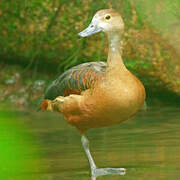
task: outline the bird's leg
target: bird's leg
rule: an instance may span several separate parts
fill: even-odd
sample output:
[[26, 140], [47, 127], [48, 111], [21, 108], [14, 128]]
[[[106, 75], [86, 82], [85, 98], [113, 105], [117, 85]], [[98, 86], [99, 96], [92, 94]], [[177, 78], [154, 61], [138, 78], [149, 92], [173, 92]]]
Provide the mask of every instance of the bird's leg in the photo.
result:
[[81, 139], [83, 147], [87, 156], [90, 166], [91, 170], [92, 180], [96, 180], [96, 177], [110, 174], [114, 174], [125, 175], [126, 171], [125, 173], [125, 168], [97, 168], [93, 159], [90, 152], [89, 146], [89, 142], [87, 138], [83, 135], [82, 135]]
[[89, 145], [89, 140], [85, 137], [87, 136], [82, 135], [81, 142], [82, 140], [82, 144], [88, 159], [90, 164], [91, 171], [94, 172], [95, 169], [97, 168], [93, 159], [90, 152]]

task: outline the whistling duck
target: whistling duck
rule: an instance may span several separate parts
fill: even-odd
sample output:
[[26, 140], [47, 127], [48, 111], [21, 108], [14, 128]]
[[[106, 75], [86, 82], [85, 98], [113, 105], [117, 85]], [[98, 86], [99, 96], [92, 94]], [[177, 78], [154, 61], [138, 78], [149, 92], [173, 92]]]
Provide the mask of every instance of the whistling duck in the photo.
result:
[[141, 82], [128, 70], [124, 64], [121, 56], [122, 48], [122, 36], [124, 28], [124, 23], [119, 13], [112, 9], [105, 9], [97, 12], [94, 16], [89, 26], [84, 30], [78, 34], [81, 37], [86, 37], [101, 31], [107, 35], [109, 43], [109, 49], [107, 63], [103, 62], [91, 62], [78, 65], [66, 71], [60, 76], [50, 85], [45, 94], [45, 97], [41, 105], [42, 110], [57, 111], [62, 113], [69, 124], [76, 127], [82, 135], [81, 141], [89, 161], [91, 167], [92, 179], [94, 180], [98, 176], [112, 173], [125, 174], [125, 168], [97, 168], [90, 153], [88, 140], [84, 134], [89, 128], [98, 128], [118, 124], [128, 119], [135, 114], [142, 106], [145, 100], [145, 89]]

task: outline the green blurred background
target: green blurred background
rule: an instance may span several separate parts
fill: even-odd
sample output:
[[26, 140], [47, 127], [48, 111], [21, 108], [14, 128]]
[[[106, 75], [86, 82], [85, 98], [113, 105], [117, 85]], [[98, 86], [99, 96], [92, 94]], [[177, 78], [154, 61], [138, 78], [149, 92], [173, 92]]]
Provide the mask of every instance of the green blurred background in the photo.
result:
[[26, 175], [30, 175], [34, 173], [36, 174], [40, 169], [40, 154], [42, 155], [43, 154], [38, 151], [37, 144], [37, 140], [33, 134], [29, 130], [29, 126], [28, 128], [25, 124], [23, 119], [23, 121], [19, 120], [21, 119], [20, 114], [16, 112], [9, 109], [7, 110], [1, 107], [0, 110], [0, 179], [3, 180], [21, 180], [26, 179], [28, 180], [33, 179]]

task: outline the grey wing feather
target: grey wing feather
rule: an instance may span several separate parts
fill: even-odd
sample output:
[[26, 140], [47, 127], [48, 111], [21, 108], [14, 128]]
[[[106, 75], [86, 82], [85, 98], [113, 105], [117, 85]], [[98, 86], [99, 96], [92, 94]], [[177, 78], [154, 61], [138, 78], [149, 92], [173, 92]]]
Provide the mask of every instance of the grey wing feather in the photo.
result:
[[84, 63], [73, 67], [66, 71], [61, 75], [54, 81], [53, 81], [47, 89], [45, 93], [45, 97], [43, 98], [52, 100], [54, 99], [58, 96], [66, 96], [70, 94], [79, 94], [83, 91], [90, 88], [92, 85], [99, 77], [104, 75], [106, 68], [106, 63], [104, 62], [91, 62], [87, 63]]

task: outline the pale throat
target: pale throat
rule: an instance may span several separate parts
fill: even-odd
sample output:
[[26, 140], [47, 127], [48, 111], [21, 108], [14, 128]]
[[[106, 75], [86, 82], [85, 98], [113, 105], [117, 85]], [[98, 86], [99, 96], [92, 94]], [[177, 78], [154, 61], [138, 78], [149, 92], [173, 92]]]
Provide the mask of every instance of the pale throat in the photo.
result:
[[126, 69], [126, 68], [123, 62], [122, 57], [121, 58], [122, 52], [123, 42], [121, 37], [121, 33], [114, 32], [112, 33], [108, 33], [109, 47], [108, 57], [107, 62], [107, 71], [113, 71], [117, 70], [118, 71], [122, 71]]
[[121, 34], [119, 33], [110, 33], [112, 34], [108, 34], [109, 44], [109, 48], [110, 48], [112, 52], [116, 52], [117, 50], [121, 55], [122, 53], [123, 40], [121, 38]]

